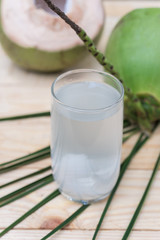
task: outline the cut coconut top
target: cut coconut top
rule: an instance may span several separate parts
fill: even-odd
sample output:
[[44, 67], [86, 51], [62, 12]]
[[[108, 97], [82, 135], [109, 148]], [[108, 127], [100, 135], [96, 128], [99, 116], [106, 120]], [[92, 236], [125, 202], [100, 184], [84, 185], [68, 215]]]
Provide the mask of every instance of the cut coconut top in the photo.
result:
[[[35, 48], [46, 51], [56, 51], [69, 49], [74, 47], [78, 45], [82, 45], [82, 42], [73, 30], [59, 17], [48, 8], [46, 4], [43, 0], [2, 0], [1, 3], [2, 4], [1, 9], [2, 27], [4, 32], [11, 40], [19, 45], [24, 47]], [[69, 17], [86, 31], [93, 40], [98, 34], [103, 24], [104, 16], [101, 0], [52, 0], [55, 4], [63, 10]]]
[[[51, 0], [51, 2], [52, 2], [59, 8], [64, 12], [67, 14], [70, 10], [72, 6], [71, 3], [72, 5], [72, 0]], [[44, 0], [33, 0], [35, 5], [36, 5], [37, 8], [40, 8], [44, 10], [53, 15], [57, 16], [57, 14], [49, 8], [47, 4], [46, 4]]]

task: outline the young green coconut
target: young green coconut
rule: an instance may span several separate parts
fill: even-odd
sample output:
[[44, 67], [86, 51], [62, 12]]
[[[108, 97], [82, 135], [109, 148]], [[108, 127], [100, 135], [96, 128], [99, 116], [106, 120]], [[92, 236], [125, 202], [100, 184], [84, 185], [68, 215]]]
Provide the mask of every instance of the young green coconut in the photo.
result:
[[[86, 50], [83, 44], [70, 27], [52, 11], [48, 7], [46, 3], [42, 0], [0, 0], [0, 40], [3, 47], [12, 60], [20, 66], [26, 69], [47, 72], [62, 70], [62, 69], [70, 67], [79, 60], [81, 60]], [[99, 37], [104, 21], [104, 13], [101, 0], [54, 0], [54, 3], [58, 6], [72, 19], [86, 29], [89, 33], [92, 39], [96, 39]]]
[[[149, 8], [147, 9], [137, 9], [129, 13], [120, 20], [113, 30], [108, 42], [106, 50], [106, 56], [110, 62], [114, 65], [115, 68], [119, 73], [125, 84], [137, 95], [140, 100], [143, 107], [146, 113], [146, 117], [150, 125], [146, 126], [142, 119], [141, 126], [143, 129], [148, 130], [152, 128], [152, 126], [155, 122], [160, 120], [160, 8]], [[136, 111], [135, 107], [135, 103], [129, 100], [131, 99], [125, 97], [125, 115], [131, 122], [137, 123], [137, 119], [141, 117], [140, 115], [141, 113]]]

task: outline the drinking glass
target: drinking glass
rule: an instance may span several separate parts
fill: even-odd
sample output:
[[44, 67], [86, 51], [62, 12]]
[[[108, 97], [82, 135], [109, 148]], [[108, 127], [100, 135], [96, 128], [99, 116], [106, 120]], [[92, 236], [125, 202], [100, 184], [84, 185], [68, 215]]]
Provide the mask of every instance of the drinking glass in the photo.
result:
[[54, 178], [58, 185], [60, 192], [70, 200], [77, 201], [86, 204], [103, 199], [111, 192], [117, 180], [119, 174], [122, 142], [123, 116], [123, 100], [124, 92], [122, 84], [113, 76], [105, 72], [89, 69], [80, 69], [67, 72], [59, 76], [52, 85], [51, 133], [51, 151], [52, 165]]

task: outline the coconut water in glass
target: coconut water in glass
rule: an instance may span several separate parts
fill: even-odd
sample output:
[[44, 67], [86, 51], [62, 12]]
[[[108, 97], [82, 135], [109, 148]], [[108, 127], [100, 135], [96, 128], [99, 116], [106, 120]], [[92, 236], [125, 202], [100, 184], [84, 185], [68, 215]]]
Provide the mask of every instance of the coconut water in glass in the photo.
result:
[[105, 198], [111, 191], [115, 185], [119, 175], [122, 140], [123, 118], [123, 86], [116, 78], [109, 74], [99, 71], [84, 69], [86, 70], [76, 70], [65, 73], [58, 77], [52, 86], [51, 134], [51, 151], [53, 174], [55, 179], [62, 194], [71, 200], [77, 201], [86, 204]]

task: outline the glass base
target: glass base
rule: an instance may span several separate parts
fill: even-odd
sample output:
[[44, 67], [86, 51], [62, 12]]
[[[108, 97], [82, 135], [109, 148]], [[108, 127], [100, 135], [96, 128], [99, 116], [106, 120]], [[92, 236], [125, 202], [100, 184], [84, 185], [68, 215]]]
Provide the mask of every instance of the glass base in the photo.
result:
[[101, 196], [101, 197], [95, 199], [87, 200], [81, 200], [75, 199], [61, 191], [61, 189], [59, 189], [59, 190], [64, 197], [71, 201], [81, 203], [81, 204], [86, 205], [94, 203], [102, 200], [106, 198], [110, 195], [111, 191], [107, 193], [106, 194]]

